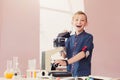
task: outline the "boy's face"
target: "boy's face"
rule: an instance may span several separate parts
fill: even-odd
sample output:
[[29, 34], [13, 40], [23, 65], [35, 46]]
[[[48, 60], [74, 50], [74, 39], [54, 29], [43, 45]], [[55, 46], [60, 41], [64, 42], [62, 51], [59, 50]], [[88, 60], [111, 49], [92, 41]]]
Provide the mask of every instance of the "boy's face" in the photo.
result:
[[74, 27], [76, 32], [78, 32], [78, 33], [83, 31], [85, 26], [86, 26], [87, 22], [85, 15], [81, 14], [76, 14], [73, 18], [72, 23]]

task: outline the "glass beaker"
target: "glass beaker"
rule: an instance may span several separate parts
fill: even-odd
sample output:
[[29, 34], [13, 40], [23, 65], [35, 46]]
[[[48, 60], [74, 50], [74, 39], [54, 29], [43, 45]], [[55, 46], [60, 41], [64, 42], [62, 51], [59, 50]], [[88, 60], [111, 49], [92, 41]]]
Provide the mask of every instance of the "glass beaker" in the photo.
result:
[[4, 77], [8, 79], [12, 79], [13, 75], [14, 75], [12, 67], [12, 60], [7, 60], [7, 68], [5, 72], [4, 73]]

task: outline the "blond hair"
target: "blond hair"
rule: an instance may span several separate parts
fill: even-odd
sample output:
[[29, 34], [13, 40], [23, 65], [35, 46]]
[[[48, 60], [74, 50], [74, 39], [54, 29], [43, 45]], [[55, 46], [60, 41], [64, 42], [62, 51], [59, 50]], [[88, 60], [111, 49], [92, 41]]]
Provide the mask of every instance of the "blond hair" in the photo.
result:
[[81, 15], [81, 14], [85, 16], [86, 18], [86, 22], [87, 20], [87, 15], [82, 11], [78, 11], [75, 13], [74, 14], [72, 18], [73, 21], [75, 15]]

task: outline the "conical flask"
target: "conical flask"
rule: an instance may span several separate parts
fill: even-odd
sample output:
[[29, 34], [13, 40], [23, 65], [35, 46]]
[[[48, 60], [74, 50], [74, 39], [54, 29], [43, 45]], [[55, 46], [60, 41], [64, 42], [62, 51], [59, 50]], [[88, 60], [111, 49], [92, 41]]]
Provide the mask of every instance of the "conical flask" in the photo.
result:
[[7, 68], [4, 73], [4, 77], [8, 79], [12, 79], [13, 75], [14, 75], [12, 65], [12, 60], [7, 60]]

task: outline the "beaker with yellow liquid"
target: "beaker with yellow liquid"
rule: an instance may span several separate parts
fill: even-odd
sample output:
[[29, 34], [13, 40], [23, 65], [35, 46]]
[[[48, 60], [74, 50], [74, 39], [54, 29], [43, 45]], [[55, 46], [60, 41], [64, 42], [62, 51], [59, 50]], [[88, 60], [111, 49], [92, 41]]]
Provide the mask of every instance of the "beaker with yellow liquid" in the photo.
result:
[[7, 60], [7, 68], [5, 72], [4, 73], [4, 77], [7, 79], [12, 79], [13, 75], [14, 75], [12, 67], [12, 60]]

